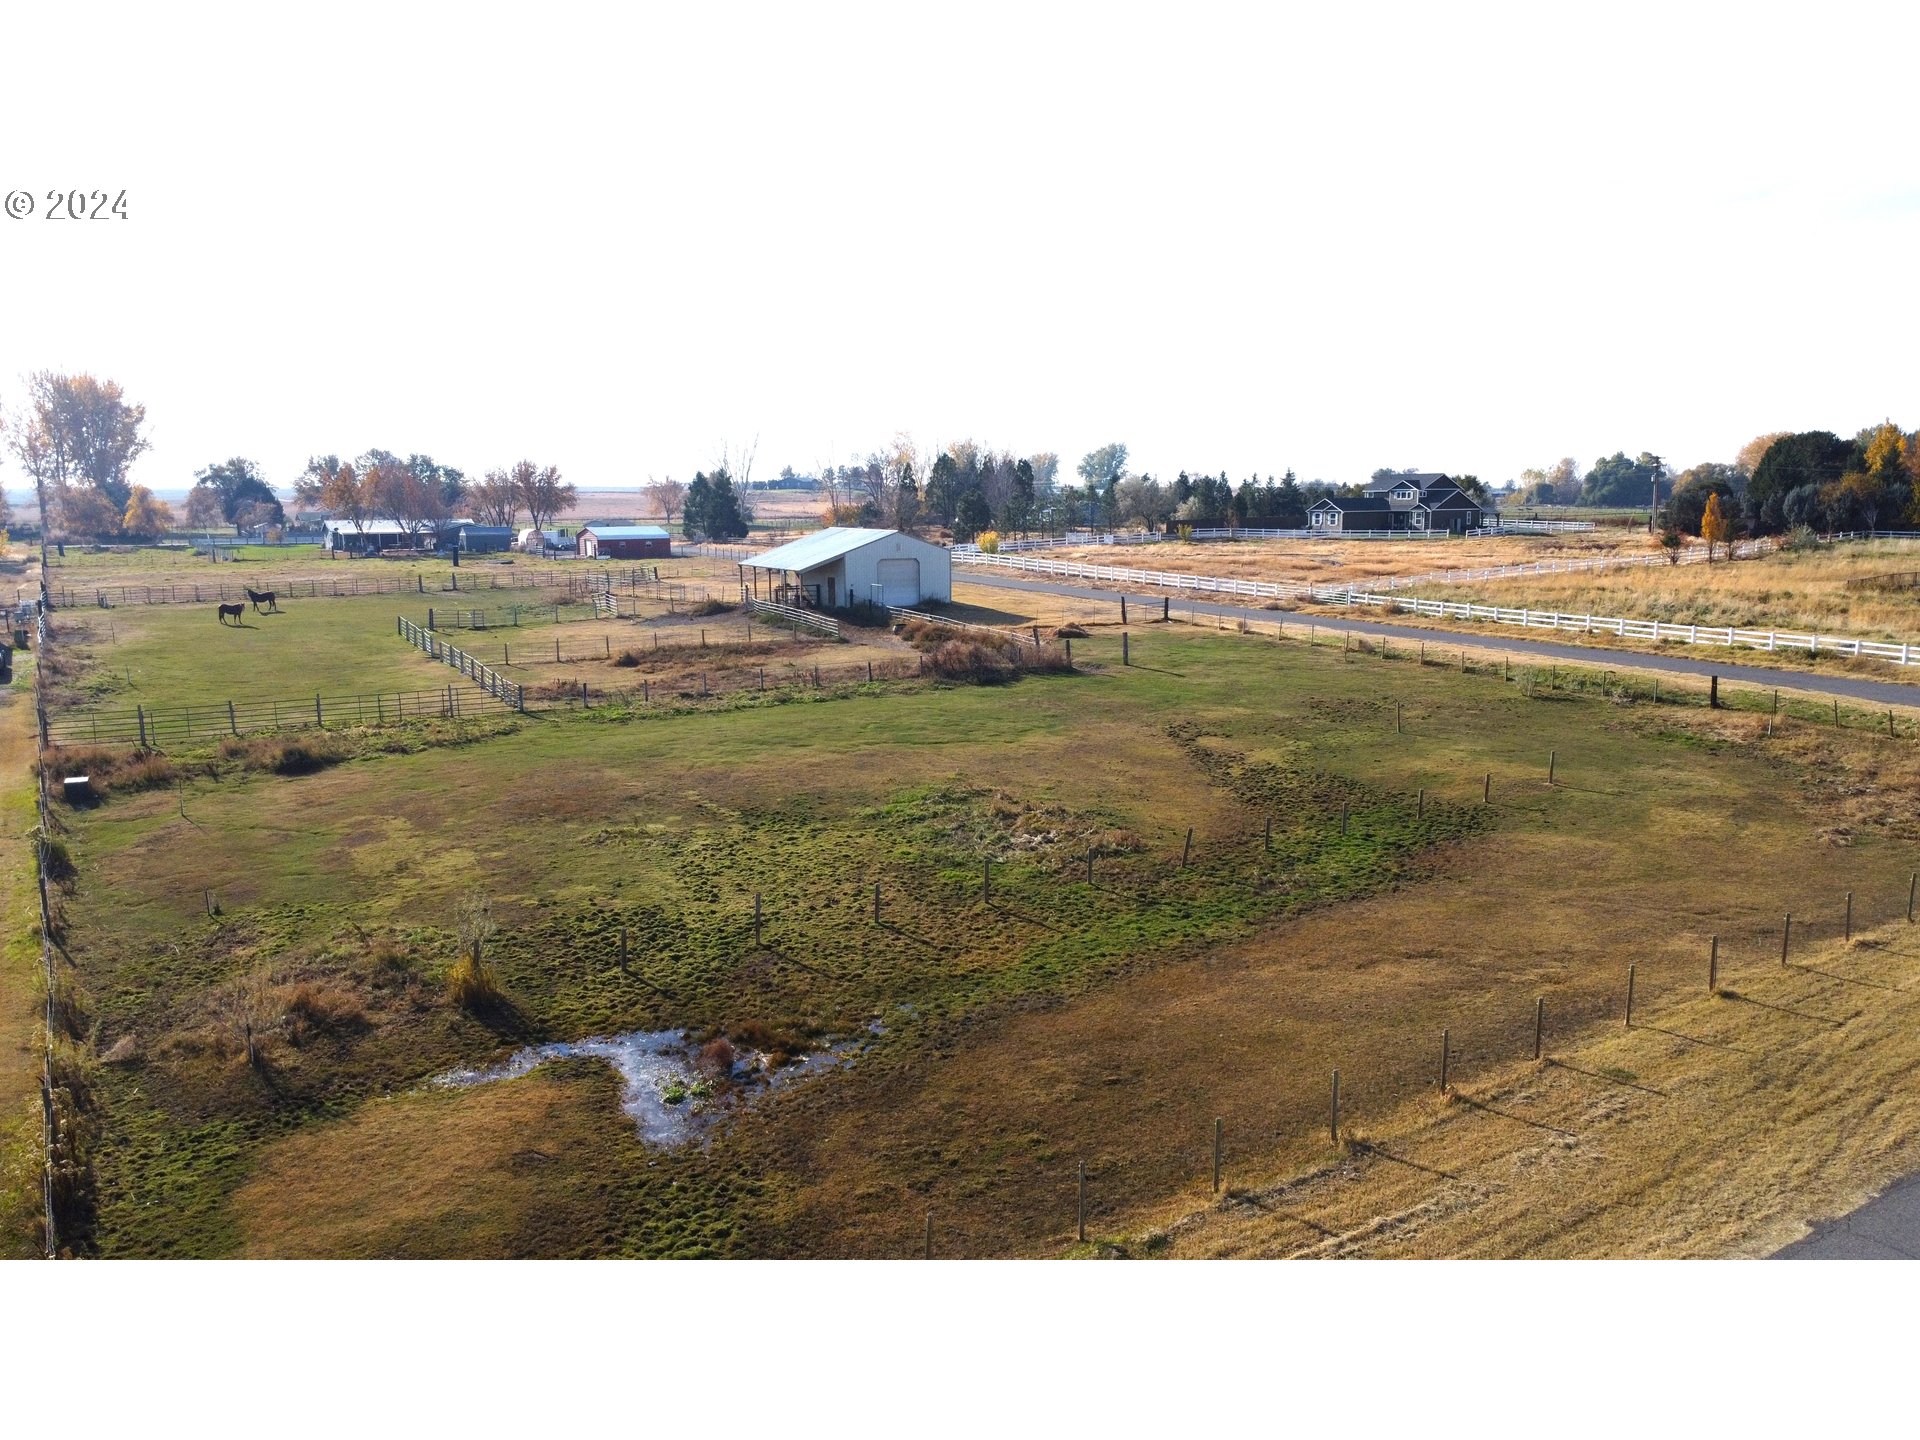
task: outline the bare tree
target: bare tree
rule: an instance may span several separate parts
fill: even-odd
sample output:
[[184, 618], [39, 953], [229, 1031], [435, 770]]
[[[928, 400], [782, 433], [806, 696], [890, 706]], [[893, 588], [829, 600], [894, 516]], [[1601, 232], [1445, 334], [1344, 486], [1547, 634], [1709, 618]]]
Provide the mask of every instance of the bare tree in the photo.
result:
[[732, 452], [729, 444], [724, 441], [718, 468], [731, 476], [737, 488], [744, 490], [749, 487], [751, 471], [756, 456], [759, 437], [757, 433], [750, 443], [741, 448], [737, 455]]
[[510, 471], [522, 506], [529, 512], [530, 524], [536, 529], [541, 529], [575, 504], [577, 494], [574, 485], [563, 483], [559, 471], [554, 466], [538, 467], [530, 459], [516, 462]]
[[442, 486], [420, 476], [405, 464], [380, 461], [367, 475], [376, 514], [391, 520], [415, 540], [433, 534], [451, 515]]
[[687, 490], [685, 483], [676, 481], [669, 475], [665, 480], [655, 481], [650, 477], [643, 493], [653, 510], [661, 516], [670, 529], [684, 508]]

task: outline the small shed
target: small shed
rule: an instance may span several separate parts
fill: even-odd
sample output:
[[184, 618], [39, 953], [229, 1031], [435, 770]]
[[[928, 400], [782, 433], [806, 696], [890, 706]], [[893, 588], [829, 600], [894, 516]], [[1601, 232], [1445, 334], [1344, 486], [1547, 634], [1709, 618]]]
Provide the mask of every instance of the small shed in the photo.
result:
[[388, 549], [409, 548], [417, 543], [415, 532], [391, 520], [369, 520], [359, 523], [335, 519], [325, 522], [325, 547], [330, 553], [375, 554]]
[[866, 602], [901, 607], [952, 601], [951, 562], [949, 549], [897, 530], [848, 527], [830, 527], [747, 559], [742, 566], [748, 590], [753, 594], [825, 609], [839, 609]]
[[453, 549], [468, 553], [497, 553], [511, 549], [516, 534], [512, 527], [483, 525], [469, 520], [455, 520], [440, 529], [437, 540], [442, 548]]
[[579, 530], [576, 540], [578, 554], [585, 559], [659, 559], [671, 557], [671, 535], [666, 529], [656, 526], [636, 526], [589, 525]]

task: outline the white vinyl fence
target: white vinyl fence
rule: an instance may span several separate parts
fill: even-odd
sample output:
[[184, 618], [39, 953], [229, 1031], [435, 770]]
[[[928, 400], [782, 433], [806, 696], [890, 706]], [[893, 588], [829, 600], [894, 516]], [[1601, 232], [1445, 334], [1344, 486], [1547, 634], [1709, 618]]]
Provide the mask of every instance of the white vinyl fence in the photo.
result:
[[1906, 642], [1877, 641], [1781, 631], [1720, 627], [1481, 605], [1354, 591], [1333, 599], [1333, 603], [1376, 607], [1433, 618], [1466, 620], [1619, 638], [1760, 650], [1765, 652], [1815, 655], [1823, 653], [1858, 658], [1872, 658], [1904, 666], [1920, 661], [1920, 647]]

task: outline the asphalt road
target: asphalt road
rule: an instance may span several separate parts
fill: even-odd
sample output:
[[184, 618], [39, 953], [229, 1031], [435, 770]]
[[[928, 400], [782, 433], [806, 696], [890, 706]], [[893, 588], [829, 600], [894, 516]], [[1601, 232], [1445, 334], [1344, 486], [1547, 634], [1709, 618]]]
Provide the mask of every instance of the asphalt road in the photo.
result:
[[[1197, 614], [1272, 623], [1280, 616], [1293, 615], [1295, 624], [1310, 620], [1319, 628], [1374, 637], [1443, 643], [1456, 637], [1459, 645], [1519, 656], [1702, 677], [1717, 675], [1724, 681], [1826, 695], [1882, 706], [1920, 706], [1920, 686], [1778, 667], [1758, 667], [1717, 660], [1509, 636], [1494, 630], [1436, 630], [1317, 614], [1309, 615], [1174, 596], [1174, 606]], [[1118, 603], [1122, 591], [964, 570], [956, 576], [958, 583]], [[1159, 614], [1165, 593], [1125, 594], [1130, 604], [1142, 607], [1142, 614]]]
[[1773, 1259], [1920, 1259], [1920, 1174], [1894, 1185], [1846, 1217], [1816, 1225], [1812, 1234], [1780, 1250]]

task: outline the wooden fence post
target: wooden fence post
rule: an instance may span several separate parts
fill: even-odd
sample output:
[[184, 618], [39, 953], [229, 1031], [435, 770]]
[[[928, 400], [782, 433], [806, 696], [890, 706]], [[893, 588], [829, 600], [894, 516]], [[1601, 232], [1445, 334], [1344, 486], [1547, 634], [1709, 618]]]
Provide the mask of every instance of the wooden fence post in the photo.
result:
[[1336, 1069], [1332, 1070], [1330, 1107], [1330, 1139], [1337, 1148], [1339, 1142], [1340, 1090], [1340, 1072]]
[[1092, 886], [1094, 873], [1094, 850], [1090, 847], [1086, 854], [1086, 883]]
[[991, 860], [986, 858], [983, 862], [982, 879], [982, 891], [983, 903], [991, 904]]
[[1550, 751], [1549, 782], [1550, 785], [1554, 784], [1557, 770], [1557, 750]]
[[1537, 1061], [1542, 1058], [1542, 1054], [1544, 1023], [1544, 996], [1536, 999], [1533, 1052], [1533, 1058]]
[[234, 702], [230, 699], [227, 703], [231, 733], [236, 737], [239, 733], [237, 727], [237, 719]]
[[760, 893], [757, 889], [753, 894], [753, 942], [756, 947], [760, 944]]
[[926, 1213], [925, 1222], [924, 1251], [924, 1258], [930, 1261], [933, 1257], [933, 1213], [930, 1208]]
[[1788, 963], [1791, 923], [1791, 912], [1786, 912], [1785, 918], [1783, 922], [1783, 929], [1781, 951], [1781, 963], [1785, 967]]
[[881, 896], [881, 884], [877, 881], [873, 888], [873, 916], [876, 927], [882, 923]]
[[1631, 1028], [1635, 983], [1635, 966], [1630, 964], [1628, 968], [1626, 1002], [1625, 1009], [1625, 1028]]
[[1853, 892], [1848, 891], [1845, 898], [1844, 940], [1850, 943], [1852, 934]]
[[1123, 659], [1123, 666], [1130, 666], [1130, 635], [1124, 631], [1122, 637]]
[[1078, 1241], [1083, 1244], [1086, 1242], [1086, 1172], [1085, 1161], [1078, 1163], [1076, 1216]]
[[1708, 981], [1708, 989], [1710, 994], [1717, 993], [1717, 966], [1719, 939], [1717, 933], [1711, 939]]
[[1124, 627], [1128, 622], [1128, 617], [1127, 598], [1123, 593], [1119, 598], [1121, 614], [1121, 620]]
[[1425, 787], [1421, 787], [1418, 794], [1417, 811], [1417, 818], [1424, 818]]
[[148, 748], [148, 738], [145, 714], [142, 705], [136, 704], [136, 714], [139, 730], [140, 744], [143, 749]]
[[1440, 1063], [1439, 1087], [1442, 1094], [1446, 1093], [1449, 1089], [1450, 1031], [1443, 1027]]
[[1491, 778], [1491, 772], [1488, 772], [1483, 783], [1483, 804], [1490, 804]]
[[1348, 834], [1349, 822], [1349, 801], [1343, 797], [1341, 814], [1340, 833], [1343, 837]]
[[1401, 702], [1396, 701], [1396, 734], [1403, 733], [1403, 707]]
[[627, 970], [629, 965], [629, 928], [623, 925], [620, 932], [619, 966], [623, 972]]
[[1272, 848], [1271, 844], [1272, 824], [1271, 816], [1268, 816], [1265, 821], [1264, 849], [1270, 853]]
[[324, 720], [322, 706], [322, 701], [320, 695], [316, 694], [315, 701], [316, 725], [321, 728], [324, 728]]
[[1907, 905], [1907, 920], [1911, 925], [1914, 921], [1916, 894], [1916, 886], [1920, 884], [1920, 871], [1910, 874], [1909, 891]]
[[1181, 863], [1182, 868], [1186, 868], [1189, 864], [1193, 835], [1193, 827], [1188, 827], [1186, 834]]

